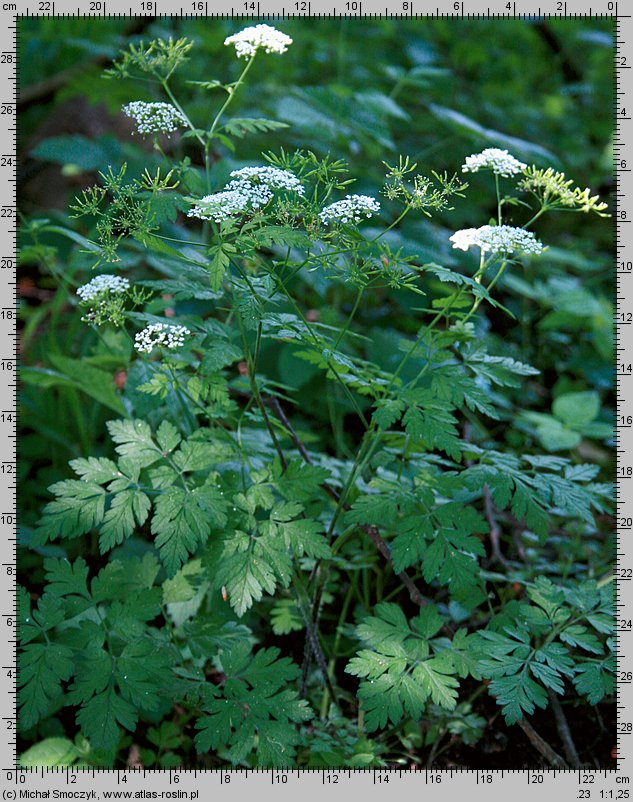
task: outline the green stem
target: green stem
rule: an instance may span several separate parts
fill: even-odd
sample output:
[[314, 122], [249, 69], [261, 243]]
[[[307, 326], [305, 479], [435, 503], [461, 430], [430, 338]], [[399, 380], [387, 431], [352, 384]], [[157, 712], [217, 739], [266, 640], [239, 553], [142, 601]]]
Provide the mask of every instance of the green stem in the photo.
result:
[[427, 326], [422, 329], [393, 374], [391, 379], [384, 392], [382, 397], [386, 397], [391, 390], [402, 371], [419, 346], [426, 335], [455, 304], [464, 291], [465, 285], [462, 286], [449, 305], [437, 313]]
[[356, 313], [365, 288], [361, 287], [358, 291], [352, 310], [344, 326], [339, 333], [334, 345], [334, 349], [335, 351], [347, 333], [352, 323]]
[[379, 240], [386, 234], [400, 223], [412, 208], [410, 205], [407, 205], [402, 213], [386, 228], [379, 234], [370, 240], [367, 241], [367, 244], [372, 244]]
[[205, 146], [205, 142], [201, 135], [200, 135], [187, 114], [177, 100], [169, 86], [166, 79], [161, 79], [160, 81], [163, 88], [172, 103], [181, 114], [185, 120], [188, 126], [204, 149]]
[[[300, 319], [313, 339], [316, 346], [321, 350], [322, 342], [301, 311], [297, 303], [287, 289], [279, 273], [276, 276], [278, 285]], [[331, 360], [327, 357], [326, 362], [333, 375], [335, 380], [340, 384], [366, 430], [369, 425], [355, 398], [347, 386], [340, 377], [336, 369], [332, 364]]]
[[[487, 290], [490, 291], [494, 285], [503, 273], [504, 272], [508, 262], [508, 260], [504, 258], [500, 267], [497, 273], [493, 279], [488, 286]], [[472, 316], [477, 310], [481, 303], [484, 298], [479, 297], [475, 301], [469, 312], [467, 314], [462, 320], [462, 324], [466, 323]]]
[[528, 222], [523, 225], [523, 228], [526, 229], [528, 228], [548, 210], [548, 206], [544, 205]]
[[248, 379], [250, 387], [274, 446], [277, 453], [283, 470], [287, 468], [287, 462], [269, 417], [255, 377], [255, 365], [241, 317], [238, 313], [237, 318], [245, 354], [247, 361]]
[[501, 208], [501, 203], [499, 181], [499, 177], [495, 172], [495, 180], [497, 203], [497, 225], [502, 225]]
[[179, 377], [174, 372], [169, 362], [164, 362], [172, 378], [174, 385], [174, 390], [178, 399], [179, 403], [182, 408], [188, 423], [190, 435], [197, 427], [197, 423], [188, 406], [184, 403], [183, 396], [187, 397], [187, 400], [193, 400], [180, 384]]
[[256, 52], [248, 61], [244, 69], [238, 79], [232, 87], [226, 100], [217, 113], [208, 134], [209, 141], [213, 138], [218, 126], [219, 122], [227, 108], [233, 100], [237, 91], [243, 82], [251, 67], [256, 56]]
[[[333, 682], [337, 656], [342, 634], [342, 628], [347, 616], [354, 592], [354, 585], [351, 581], [345, 597], [337, 624], [335, 637], [332, 649], [332, 655], [328, 664], [328, 676], [331, 682]], [[330, 698], [328, 689], [326, 686], [323, 696], [320, 711], [320, 718], [323, 719], [327, 718]]]

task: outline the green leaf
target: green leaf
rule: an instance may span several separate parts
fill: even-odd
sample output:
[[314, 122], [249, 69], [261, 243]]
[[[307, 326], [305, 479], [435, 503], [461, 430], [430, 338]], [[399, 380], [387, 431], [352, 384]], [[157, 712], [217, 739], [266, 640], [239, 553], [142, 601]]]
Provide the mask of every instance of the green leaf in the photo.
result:
[[261, 538], [252, 538], [245, 533], [236, 531], [230, 540], [225, 543], [224, 552], [218, 570], [218, 582], [225, 587], [228, 599], [236, 614], [241, 617], [252, 605], [255, 601], [260, 601], [264, 591], [270, 594], [274, 593], [276, 586], [275, 572], [269, 564], [266, 551], [260, 542]]
[[107, 427], [111, 437], [116, 444], [116, 452], [131, 465], [143, 468], [152, 464], [162, 457], [162, 453], [159, 447], [154, 443], [150, 426], [143, 420], [116, 420], [107, 422]]
[[504, 718], [507, 724], [511, 725], [522, 719], [526, 713], [530, 715], [534, 713], [535, 707], [544, 708], [548, 705], [548, 697], [544, 688], [532, 679], [526, 671], [515, 675], [498, 678], [491, 681], [489, 687], [490, 692], [496, 697], [497, 704], [502, 706]]
[[[52, 365], [56, 370], [61, 380], [55, 383], [75, 387], [118, 414], [125, 414], [125, 409], [115, 385], [113, 372], [107, 372], [87, 363], [86, 360], [74, 359], [58, 354], [51, 354], [49, 358]], [[50, 378], [54, 376], [54, 372], [49, 372]]]
[[576, 447], [581, 441], [581, 434], [571, 430], [554, 418], [544, 419], [548, 417], [544, 415], [541, 423], [537, 426], [536, 433], [540, 443], [546, 450], [552, 452], [571, 449]]
[[167, 420], [163, 420], [156, 433], [156, 439], [159, 446], [165, 456], [173, 451], [177, 447], [181, 440], [180, 434], [175, 426]]
[[268, 225], [257, 229], [252, 235], [257, 245], [266, 247], [275, 244], [291, 247], [306, 248], [310, 246], [311, 241], [305, 232], [286, 226], [276, 226]]
[[183, 254], [163, 239], [147, 232], [135, 231], [132, 234], [133, 238], [139, 242], [143, 247], [151, 251], [173, 257], [183, 261]]
[[279, 493], [290, 501], [306, 502], [315, 499], [322, 492], [320, 487], [330, 479], [330, 470], [314, 465], [308, 464], [301, 460], [290, 460], [284, 472], [277, 458], [273, 467], [273, 474]]
[[19, 616], [19, 627], [20, 639], [23, 644], [31, 642], [44, 633], [54, 628], [64, 620], [64, 607], [62, 601], [52, 593], [46, 592], [38, 601], [36, 609], [30, 609], [30, 598], [23, 588], [21, 592]]
[[40, 543], [61, 538], [76, 538], [91, 531], [102, 522], [105, 512], [106, 491], [96, 483], [79, 480], [65, 480], [52, 485], [49, 489], [57, 498], [44, 506], [43, 515], [38, 524], [35, 537], [36, 542]]
[[41, 141], [31, 150], [30, 155], [38, 159], [63, 165], [74, 165], [83, 171], [90, 172], [100, 169], [107, 163], [113, 159], [113, 151], [117, 153], [121, 150], [116, 139], [109, 137], [101, 144], [97, 141], [78, 134], [46, 138]]
[[[185, 278], [152, 280], [144, 280], [136, 283], [141, 285], [160, 292], [166, 294], [172, 295], [176, 301], [187, 300], [193, 298], [199, 300], [217, 300], [223, 293], [212, 291], [208, 285], [205, 272], [205, 279], [204, 283], [198, 280]], [[182, 259], [177, 259], [181, 263]]]
[[86, 563], [82, 558], [78, 558], [72, 563], [65, 559], [46, 558], [44, 562], [47, 583], [46, 592], [58, 596], [78, 596], [90, 600], [90, 594], [87, 587], [88, 567]]
[[[535, 676], [542, 682], [555, 690], [560, 686], [560, 673], [555, 663], [549, 672], [547, 666], [539, 666], [535, 661], [535, 653], [530, 647], [530, 636], [525, 630], [508, 630], [508, 636], [487, 629], [479, 633], [482, 639], [481, 652], [484, 656], [479, 660], [478, 669], [484, 677], [491, 678], [489, 689], [502, 709], [507, 724], [517, 723], [526, 713], [531, 715], [537, 707], [545, 708], [548, 703], [548, 696], [544, 686], [531, 677], [528, 668], [536, 665]], [[541, 655], [541, 661], [546, 662], [546, 656]]]
[[260, 133], [288, 128], [288, 124], [279, 121], [262, 118], [239, 118], [235, 117], [226, 122], [220, 129], [227, 134], [239, 138], [244, 138], [247, 134]]
[[331, 555], [331, 550], [324, 535], [324, 526], [320, 522], [304, 518], [292, 519], [301, 511], [301, 507], [292, 503], [287, 503], [276, 506], [271, 513], [270, 520], [270, 526], [265, 526], [264, 531], [273, 535], [277, 532], [281, 534], [286, 546], [295, 556], [300, 557], [304, 554], [319, 559], [328, 559]]
[[565, 628], [560, 634], [560, 638], [564, 643], [568, 643], [572, 646], [579, 646], [587, 651], [597, 654], [602, 654], [603, 648], [599, 639], [585, 627], [579, 624], [575, 624]]
[[453, 675], [455, 671], [450, 654], [445, 652], [435, 657], [417, 664], [413, 669], [412, 678], [423, 688], [426, 695], [431, 697], [432, 701], [444, 709], [451, 710], [456, 707], [458, 681]]
[[199, 546], [205, 543], [212, 528], [222, 528], [227, 521], [225, 511], [227, 504], [216, 488], [204, 486], [190, 491], [177, 487], [168, 488], [156, 498], [151, 530], [155, 537], [155, 544], [169, 576], [173, 576], [180, 567]]
[[159, 564], [156, 557], [150, 553], [146, 553], [142, 559], [137, 557], [129, 557], [124, 560], [114, 560], [108, 563], [99, 573], [92, 582], [91, 586], [92, 596], [96, 602], [111, 601], [134, 596], [140, 590], [152, 588], [159, 571]]
[[200, 559], [194, 559], [189, 562], [178, 571], [173, 578], [168, 579], [164, 582], [162, 587], [164, 604], [188, 602], [196, 596], [201, 579], [204, 573]]
[[173, 461], [177, 468], [183, 473], [210, 469], [227, 457], [224, 445], [216, 442], [200, 441], [190, 439], [182, 443], [180, 450], [173, 455]]
[[278, 768], [293, 765], [296, 747], [302, 741], [296, 725], [313, 717], [306, 701], [298, 699], [297, 691], [284, 687], [298, 678], [299, 670], [286, 658], [277, 659], [280, 651], [275, 648], [259, 650], [255, 655], [249, 655], [249, 644], [237, 644], [222, 654], [221, 660], [223, 669], [227, 677], [222, 690], [222, 698], [212, 698], [205, 702], [205, 713], [196, 723], [197, 734], [195, 741], [197, 752], [220, 751], [228, 750], [228, 757], [234, 764], [242, 761], [256, 748], [258, 766]]
[[612, 695], [615, 689], [614, 666], [614, 661], [610, 660], [602, 662], [584, 662], [576, 665], [576, 674], [572, 680], [578, 693], [586, 697], [590, 704], [596, 705], [606, 696]]
[[79, 710], [76, 716], [77, 723], [90, 743], [93, 749], [112, 750], [118, 745], [120, 737], [119, 725], [130, 731], [135, 731], [138, 714], [133, 706], [116, 693], [113, 684], [108, 689], [95, 696], [84, 706]]
[[210, 286], [213, 291], [218, 291], [221, 287], [227, 269], [230, 263], [230, 254], [234, 254], [236, 250], [234, 246], [227, 243], [222, 243], [217, 245], [212, 246], [209, 250], [210, 261], [208, 266], [210, 278]]
[[160, 708], [162, 694], [172, 691], [172, 668], [178, 656], [177, 650], [163, 637], [144, 636], [127, 644], [118, 658], [115, 675], [122, 697], [137, 709], [154, 712]]
[[478, 680], [482, 679], [478, 669], [477, 664], [481, 655], [479, 649], [481, 642], [476, 633], [468, 634], [465, 629], [460, 629], [455, 632], [450, 649], [455, 670], [458, 676], [463, 678], [470, 676]]
[[19, 658], [19, 681], [20, 727], [26, 730], [48, 715], [52, 704], [60, 698], [62, 692], [61, 683], [71, 677], [73, 670], [72, 653], [70, 649], [62, 645], [54, 643], [32, 643], [22, 647]]
[[403, 422], [408, 436], [416, 442], [420, 441], [430, 450], [437, 448], [446, 452], [449, 456], [458, 461], [461, 457], [462, 445], [458, 435], [457, 420], [447, 409], [430, 400], [422, 406], [410, 406], [403, 417]]
[[376, 409], [373, 415], [373, 418], [382, 430], [386, 430], [399, 420], [406, 406], [403, 400], [399, 399], [380, 399], [375, 404]]
[[228, 341], [215, 338], [204, 345], [204, 356], [202, 361], [201, 370], [204, 373], [214, 373], [242, 358], [242, 349]]
[[151, 505], [148, 496], [140, 490], [128, 489], [116, 494], [113, 499], [110, 507], [105, 514], [100, 531], [99, 547], [102, 554], [113, 548], [133, 534], [136, 525], [142, 526], [147, 519]]
[[513, 136], [509, 136], [498, 131], [486, 128], [464, 114], [449, 108], [429, 103], [429, 109], [435, 117], [475, 142], [488, 143], [493, 146], [507, 149], [518, 157], [530, 162], [532, 161], [539, 164], [543, 162], [550, 165], [559, 166], [560, 162], [553, 153], [539, 145]]
[[69, 464], [73, 471], [85, 481], [100, 484], [104, 484], [122, 475], [114, 461], [104, 458], [89, 457], [86, 459], [77, 459], [71, 460]]
[[69, 739], [58, 737], [52, 737], [43, 740], [35, 744], [19, 756], [19, 765], [23, 768], [42, 768], [71, 766], [81, 753]]
[[69, 689], [68, 698], [68, 703], [78, 705], [86, 702], [105, 690], [111, 681], [113, 665], [113, 658], [102, 648], [102, 641], [96, 641], [85, 646], [78, 658], [76, 673], [73, 683]]
[[436, 655], [431, 654], [432, 639], [443, 623], [434, 605], [425, 606], [410, 623], [398, 605], [383, 602], [375, 607], [375, 616], [365, 618], [357, 629], [357, 635], [372, 649], [362, 649], [347, 665], [346, 672], [363, 678], [358, 694], [366, 714], [365, 723], [369, 731], [385, 727], [388, 722], [399, 723], [405, 715], [415, 720], [419, 719], [429, 698], [444, 709], [453, 709], [456, 704], [458, 682], [451, 651], [445, 650]]
[[554, 401], [552, 405], [552, 411], [555, 417], [564, 423], [572, 427], [582, 426], [591, 422], [597, 417], [600, 411], [600, 397], [598, 393], [594, 391], [578, 392], [566, 393], [558, 396]]
[[413, 515], [405, 517], [398, 525], [398, 531], [391, 545], [391, 554], [394, 570], [397, 574], [420, 562], [427, 556], [428, 542], [433, 536], [433, 522], [430, 515]]
[[304, 627], [304, 622], [295, 602], [293, 599], [280, 599], [272, 608], [270, 612], [271, 623], [274, 634], [279, 635], [285, 635], [295, 631], [301, 631]]

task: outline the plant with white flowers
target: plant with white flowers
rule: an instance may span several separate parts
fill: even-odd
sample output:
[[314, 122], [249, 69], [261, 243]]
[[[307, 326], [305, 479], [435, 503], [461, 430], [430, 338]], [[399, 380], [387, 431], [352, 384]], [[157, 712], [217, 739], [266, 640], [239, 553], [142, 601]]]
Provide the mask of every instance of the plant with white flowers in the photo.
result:
[[[111, 75], [140, 77], [161, 102], [131, 102], [123, 108], [142, 134], [154, 134], [154, 159], [162, 165], [130, 180], [125, 167], [108, 167], [72, 208], [92, 226], [87, 237], [69, 232], [99, 264], [117, 264], [117, 273], [85, 277], [75, 293], [85, 320], [98, 330], [93, 352], [88, 328], [81, 352], [114, 370], [126, 385], [122, 418], [107, 423], [112, 446], [100, 442], [99, 456], [72, 459], [75, 476], [50, 486], [54, 495], [29, 542], [46, 556], [47, 590], [38, 600], [25, 593], [25, 688], [39, 688], [39, 705], [23, 703], [24, 727], [33, 731], [48, 712], [72, 707], [76, 725], [104, 765], [124, 765], [137, 741], [169, 742], [177, 720], [208, 765], [291, 766], [310, 763], [313, 745], [337, 740], [349, 766], [362, 757], [372, 735], [385, 757], [424, 726], [459, 727], [478, 693], [491, 693], [510, 725], [549, 703], [548, 689], [596, 702], [609, 691], [613, 670], [609, 589], [590, 578], [579, 590], [564, 579], [540, 576], [538, 545], [571, 520], [579, 539], [597, 510], [608, 516], [608, 488], [576, 453], [567, 458], [491, 448], [495, 426], [505, 436], [515, 421], [514, 388], [533, 396], [528, 384], [537, 371], [484, 332], [497, 324], [491, 309], [505, 310], [493, 293], [507, 274], [530, 270], [549, 254], [534, 226], [549, 211], [605, 214], [604, 203], [557, 172], [531, 165], [497, 146], [466, 156], [460, 172], [475, 174], [497, 216], [473, 219], [467, 183], [455, 172], [424, 172], [406, 156], [387, 168], [381, 187], [350, 176], [345, 162], [307, 150], [267, 152], [256, 165], [240, 159], [239, 142], [246, 134], [280, 130], [276, 121], [227, 116], [259, 54], [285, 54], [293, 40], [269, 25], [257, 24], [226, 37], [241, 71], [235, 81], [192, 83], [197, 92], [223, 90], [213, 114], [207, 101], [189, 107], [177, 97], [171, 75], [186, 63], [193, 43], [181, 39], [134, 45], [112, 66]], [[508, 564], [492, 532], [517, 525], [527, 530], [535, 579], [518, 593], [499, 571]], [[417, 325], [381, 331], [381, 347], [374, 347], [373, 329], [398, 292]], [[82, 537], [99, 535], [95, 577], [84, 560], [56, 556], [78, 553]], [[442, 215], [441, 243], [429, 243], [424, 217]], [[279, 652], [290, 632], [302, 670]], [[583, 437], [594, 436], [593, 408], [585, 398]], [[159, 135], [183, 129], [166, 154]], [[113, 406], [114, 385], [93, 390]], [[67, 713], [43, 732], [57, 733], [70, 721]], [[455, 226], [451, 213], [456, 203], [468, 227]], [[72, 551], [46, 545], [59, 539], [76, 543]], [[311, 429], [312, 404], [327, 412]], [[355, 720], [340, 736], [339, 716]], [[436, 260], [418, 255], [437, 246]]]

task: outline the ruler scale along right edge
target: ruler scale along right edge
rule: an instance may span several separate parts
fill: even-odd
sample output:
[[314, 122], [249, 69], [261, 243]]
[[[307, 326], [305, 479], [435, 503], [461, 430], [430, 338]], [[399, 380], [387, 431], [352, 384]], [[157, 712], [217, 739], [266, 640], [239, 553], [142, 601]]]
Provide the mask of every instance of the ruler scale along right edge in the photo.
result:
[[[0, 727], [5, 737], [0, 740], [0, 769], [4, 782], [3, 799], [35, 798], [28, 792], [59, 787], [59, 798], [88, 798], [75, 796], [78, 791], [90, 792], [96, 786], [109, 789], [169, 788], [175, 798], [201, 799], [200, 790], [212, 788], [223, 796], [239, 796], [254, 784], [264, 798], [294, 797], [298, 790], [332, 794], [349, 793], [348, 782], [377, 798], [394, 790], [417, 793], [423, 784], [432, 797], [451, 799], [463, 792], [488, 801], [502, 793], [554, 789], [579, 799], [628, 799], [633, 750], [633, 548], [629, 542], [633, 532], [633, 326], [627, 323], [633, 316], [633, 154], [630, 148], [633, 121], [633, 25], [630, 15], [622, 12], [625, 3], [608, 0], [588, 4], [554, 1], [532, 8], [503, 0], [480, 7], [473, 3], [451, 2], [424, 11], [420, 0], [385, 6], [372, 0], [351, 0], [333, 5], [315, 0], [286, 3], [244, 2], [218, 9], [218, 3], [192, 0], [188, 8], [169, 4], [168, 0], [139, 0], [134, 7], [116, 0], [85, 0], [83, 6], [61, 0], [39, 0], [28, 4], [0, 1], [0, 87], [0, 337], [5, 347], [0, 356]], [[153, 770], [17, 770], [16, 570], [17, 506], [16, 498], [17, 456], [17, 227], [19, 34], [18, 27], [20, 16], [162, 16], [225, 18], [336, 16], [360, 17], [381, 16], [475, 18], [515, 18], [597, 16], [613, 18], [615, 46], [613, 105], [615, 126], [614, 155], [615, 187], [611, 205], [615, 242], [616, 312], [614, 322], [617, 345], [615, 374], [617, 386], [617, 583], [618, 683], [617, 770], [549, 771], [500, 771], [454, 770], [412, 772], [399, 770], [333, 771]]]

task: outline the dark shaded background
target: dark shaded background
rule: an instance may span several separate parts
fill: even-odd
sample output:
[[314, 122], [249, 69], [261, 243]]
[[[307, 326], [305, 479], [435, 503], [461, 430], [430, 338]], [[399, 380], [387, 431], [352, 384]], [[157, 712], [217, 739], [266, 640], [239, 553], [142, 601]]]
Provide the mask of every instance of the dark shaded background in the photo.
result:
[[[607, 19], [513, 21], [314, 19], [274, 22], [295, 40], [287, 55], [259, 58], [231, 113], [284, 120], [290, 128], [242, 140], [238, 155], [219, 149], [214, 155], [213, 179], [221, 186], [230, 170], [268, 150], [304, 148], [346, 159], [357, 181], [353, 191], [376, 194], [384, 179], [383, 160], [394, 164], [401, 152], [419, 163], [419, 171], [460, 171], [465, 156], [486, 147], [503, 147], [524, 161], [561, 170], [608, 199], [613, 187], [613, 24]], [[19, 118], [21, 140], [20, 211], [29, 218], [61, 222], [89, 235], [82, 221], [69, 221], [66, 210], [75, 193], [95, 182], [97, 170], [127, 162], [130, 175], [161, 163], [119, 110], [132, 100], [164, 100], [129, 80], [103, 81], [102, 70], [131, 41], [184, 36], [196, 41], [191, 60], [174, 81], [175, 92], [196, 123], [209, 124], [222, 96], [201, 92], [187, 81], [230, 80], [240, 73], [233, 49], [222, 46], [225, 36], [245, 26], [247, 22], [141, 18], [124, 20], [22, 18]], [[25, 542], [47, 496], [46, 486], [68, 475], [68, 459], [103, 452], [104, 421], [113, 417], [113, 407], [87, 391], [63, 355], [110, 372], [113, 387], [130, 386], [129, 364], [114, 338], [100, 348], [69, 300], [71, 286], [89, 279], [89, 260], [69, 241], [49, 234], [24, 238], [19, 281], [23, 322], [21, 349], [24, 367], [21, 500]], [[500, 286], [500, 300], [516, 314], [516, 320], [487, 309], [482, 331], [492, 343], [491, 349], [539, 366], [542, 375], [517, 393], [517, 405], [547, 413], [556, 394], [572, 390], [597, 390], [603, 401], [602, 419], [608, 421], [613, 403], [613, 225], [596, 217], [558, 214], [539, 223], [537, 235], [552, 248], [526, 270], [512, 272]], [[391, 236], [391, 244], [450, 267], [468, 264], [468, 258], [450, 248], [449, 234], [457, 228], [484, 225], [497, 211], [488, 175], [471, 176], [468, 199], [432, 221], [415, 216]], [[398, 337], [420, 326], [419, 299], [400, 293], [375, 294], [357, 320], [368, 337], [367, 358], [390, 368]], [[268, 376], [300, 386], [295, 398], [315, 436], [325, 437], [330, 424], [323, 402], [325, 381], [292, 355], [293, 346], [269, 344], [261, 357]], [[534, 765], [539, 761], [518, 728], [506, 729], [492, 699], [481, 712], [495, 720], [476, 754], [461, 754], [458, 742], [442, 759], [485, 768]], [[611, 766], [614, 737], [612, 708], [605, 704], [594, 710], [578, 708], [572, 723], [583, 760]], [[354, 289], [314, 273], [303, 276], [301, 305], [315, 308], [324, 320], [339, 323], [334, 307], [350, 307]], [[489, 435], [504, 448], [543, 451], [532, 430], [515, 419], [491, 428]], [[599, 571], [611, 559], [610, 519], [603, 520], [603, 533], [578, 558]], [[607, 443], [584, 439], [573, 456], [602, 465], [605, 480], [612, 477], [612, 457]], [[175, 137], [164, 145], [176, 159], [186, 154], [199, 164], [192, 142]], [[537, 731], [557, 739], [550, 709], [534, 718]], [[33, 588], [42, 579], [40, 560], [32, 555], [23, 564]], [[525, 222], [525, 215], [518, 209], [507, 222]], [[430, 295], [443, 289], [430, 282]]]

